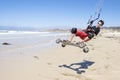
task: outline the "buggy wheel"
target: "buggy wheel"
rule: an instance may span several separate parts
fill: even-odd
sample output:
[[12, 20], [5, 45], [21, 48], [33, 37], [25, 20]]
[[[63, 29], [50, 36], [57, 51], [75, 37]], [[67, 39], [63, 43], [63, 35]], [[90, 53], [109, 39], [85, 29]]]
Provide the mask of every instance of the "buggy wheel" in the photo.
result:
[[82, 48], [83, 48], [87, 45], [84, 43], [79, 43], [79, 47]]
[[59, 39], [57, 39], [56, 42], [58, 44], [62, 41]]
[[60, 46], [64, 47], [67, 45], [63, 44]]
[[88, 47], [84, 47], [83, 50], [83, 52], [88, 53], [89, 52], [89, 48]]

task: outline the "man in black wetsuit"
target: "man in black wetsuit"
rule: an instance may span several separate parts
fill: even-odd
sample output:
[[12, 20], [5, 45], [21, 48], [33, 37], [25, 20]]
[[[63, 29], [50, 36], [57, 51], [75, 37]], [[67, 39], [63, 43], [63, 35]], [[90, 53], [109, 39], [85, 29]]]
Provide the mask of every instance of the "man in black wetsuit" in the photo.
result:
[[71, 42], [74, 36], [76, 36], [80, 37], [82, 41], [79, 42], [86, 42], [90, 40], [95, 36], [93, 35], [98, 35], [99, 31], [100, 33], [100, 28], [104, 25], [104, 21], [103, 20], [99, 20], [97, 25], [96, 26], [92, 26], [93, 22], [92, 20], [90, 24], [91, 25], [88, 25], [87, 29], [83, 30], [85, 31], [79, 30], [76, 28], [72, 28], [71, 31], [72, 34], [69, 40]]

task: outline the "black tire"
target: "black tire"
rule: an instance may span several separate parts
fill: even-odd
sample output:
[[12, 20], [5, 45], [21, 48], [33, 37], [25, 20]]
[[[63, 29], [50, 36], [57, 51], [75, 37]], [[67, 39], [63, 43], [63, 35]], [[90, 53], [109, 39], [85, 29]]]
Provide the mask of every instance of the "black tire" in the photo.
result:
[[58, 44], [62, 41], [59, 39], [57, 39], [56, 42]]
[[84, 53], [88, 53], [89, 52], [89, 48], [88, 47], [84, 47], [83, 50]]
[[83, 48], [87, 45], [84, 43], [79, 43], [79, 47], [82, 48]]
[[60, 46], [64, 47], [67, 45], [63, 44]]

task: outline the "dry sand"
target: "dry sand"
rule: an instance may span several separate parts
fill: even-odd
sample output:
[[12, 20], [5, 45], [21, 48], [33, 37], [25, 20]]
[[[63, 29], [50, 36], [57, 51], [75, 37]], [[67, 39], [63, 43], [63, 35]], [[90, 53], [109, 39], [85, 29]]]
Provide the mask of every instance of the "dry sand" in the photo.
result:
[[85, 53], [79, 48], [71, 46], [67, 46], [64, 48], [63, 48], [59, 45], [56, 46], [42, 51], [41, 50], [36, 52], [31, 52], [34, 47], [35, 46], [33, 46], [28, 49], [29, 48], [23, 48], [26, 49], [25, 51], [20, 49], [19, 50], [14, 47], [14, 49], [6, 51], [6, 54], [1, 56], [0, 59], [0, 80], [120, 80], [120, 75], [119, 77], [120, 71], [120, 47], [120, 42], [119, 38], [113, 38], [107, 37], [103, 35], [104, 36], [100, 36], [88, 42], [87, 44], [90, 49], [89, 53]]

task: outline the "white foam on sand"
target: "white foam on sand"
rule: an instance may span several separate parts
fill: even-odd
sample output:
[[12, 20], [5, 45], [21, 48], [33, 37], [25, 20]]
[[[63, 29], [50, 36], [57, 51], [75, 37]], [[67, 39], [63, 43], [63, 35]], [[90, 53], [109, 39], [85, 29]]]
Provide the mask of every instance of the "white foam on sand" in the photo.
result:
[[[40, 32], [36, 31], [38, 32], [24, 31], [19, 32], [21, 31], [10, 31], [6, 33], [1, 33], [0, 36], [0, 50], [2, 54], [7, 53], [11, 52], [9, 51], [14, 51], [15, 48], [17, 50], [21, 49], [25, 51], [27, 51], [31, 50], [31, 53], [37, 51], [41, 50], [55, 46], [56, 43], [55, 42], [56, 39], [60, 37], [64, 37], [69, 35], [69, 33], [55, 32]], [[1, 44], [3, 43], [10, 43], [11, 45], [6, 46]]]

